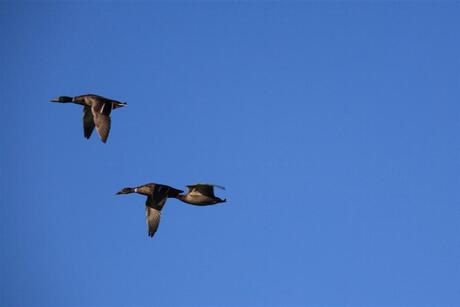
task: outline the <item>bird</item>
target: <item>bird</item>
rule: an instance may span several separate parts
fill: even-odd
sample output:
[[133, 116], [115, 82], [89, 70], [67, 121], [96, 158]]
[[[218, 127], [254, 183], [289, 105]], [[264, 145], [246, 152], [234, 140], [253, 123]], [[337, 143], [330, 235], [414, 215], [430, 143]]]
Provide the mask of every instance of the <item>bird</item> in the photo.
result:
[[181, 194], [176, 196], [177, 199], [189, 204], [199, 206], [203, 206], [212, 205], [220, 203], [226, 202], [226, 199], [222, 199], [214, 195], [214, 187], [216, 187], [225, 190], [225, 188], [218, 185], [202, 183], [191, 185], [187, 185], [188, 191], [186, 194]]
[[128, 187], [124, 188], [115, 194], [118, 195], [135, 193], [147, 196], [146, 204], [146, 216], [148, 235], [151, 237], [153, 237], [157, 230], [160, 222], [161, 212], [166, 202], [167, 198], [175, 197], [184, 191], [176, 189], [167, 185], [160, 184], [154, 183], [148, 183], [134, 188]]
[[95, 126], [102, 142], [106, 143], [110, 130], [111, 124], [111, 120], [110, 116], [112, 109], [123, 107], [127, 105], [127, 103], [118, 101], [93, 94], [82, 95], [73, 97], [65, 96], [61, 96], [51, 99], [50, 102], [67, 103], [71, 103], [78, 104], [83, 106], [83, 119], [84, 137], [89, 139]]

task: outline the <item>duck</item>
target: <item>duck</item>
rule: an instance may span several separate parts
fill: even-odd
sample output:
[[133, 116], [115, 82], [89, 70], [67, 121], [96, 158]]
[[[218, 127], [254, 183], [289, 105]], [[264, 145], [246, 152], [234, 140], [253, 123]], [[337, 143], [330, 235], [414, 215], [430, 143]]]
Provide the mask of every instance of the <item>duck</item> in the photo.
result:
[[82, 95], [73, 97], [65, 96], [61, 96], [51, 99], [50, 102], [65, 103], [71, 103], [78, 104], [83, 106], [83, 119], [84, 137], [89, 139], [95, 127], [96, 127], [97, 131], [102, 142], [106, 143], [110, 131], [111, 123], [110, 115], [112, 110], [121, 107], [127, 106], [127, 103], [118, 101], [93, 94]]
[[130, 187], [123, 188], [123, 189], [116, 193], [116, 195], [119, 195], [135, 193], [147, 196], [146, 203], [145, 202], [146, 210], [146, 220], [147, 224], [148, 236], [153, 237], [157, 231], [159, 226], [161, 214], [162, 209], [166, 202], [167, 198], [172, 198], [177, 196], [185, 191], [176, 189], [170, 186], [162, 184], [154, 183], [148, 183], [134, 188]]
[[226, 199], [222, 199], [214, 195], [214, 187], [219, 188], [225, 190], [225, 188], [221, 186], [213, 184], [201, 183], [197, 183], [199, 184], [187, 185], [188, 191], [186, 194], [180, 194], [174, 197], [181, 201], [192, 205], [201, 206], [213, 205], [226, 202]]

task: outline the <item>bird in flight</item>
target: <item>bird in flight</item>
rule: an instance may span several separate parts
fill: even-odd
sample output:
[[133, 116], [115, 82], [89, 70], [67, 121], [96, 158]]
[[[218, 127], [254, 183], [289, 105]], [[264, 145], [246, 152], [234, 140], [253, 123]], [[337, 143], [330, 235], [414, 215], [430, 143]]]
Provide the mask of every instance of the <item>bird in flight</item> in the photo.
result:
[[219, 185], [199, 183], [200, 184], [188, 185], [187, 187], [189, 191], [185, 194], [178, 195], [176, 198], [186, 203], [194, 205], [201, 206], [213, 205], [219, 203], [226, 202], [226, 199], [222, 199], [214, 195], [214, 187], [216, 187], [225, 190], [225, 188]]
[[158, 228], [160, 222], [161, 212], [166, 202], [167, 198], [173, 198], [183, 192], [182, 190], [179, 190], [166, 185], [154, 183], [149, 183], [134, 188], [128, 187], [123, 189], [116, 194], [118, 195], [135, 193], [147, 196], [146, 203], [146, 214], [148, 233], [149, 237], [153, 237]]
[[127, 103], [118, 101], [93, 94], [82, 95], [73, 97], [65, 96], [60, 96], [51, 100], [51, 102], [66, 103], [71, 103], [78, 104], [83, 106], [83, 125], [85, 138], [89, 139], [95, 127], [103, 143], [106, 143], [110, 131], [111, 123], [110, 115], [112, 110], [118, 108], [126, 106]]

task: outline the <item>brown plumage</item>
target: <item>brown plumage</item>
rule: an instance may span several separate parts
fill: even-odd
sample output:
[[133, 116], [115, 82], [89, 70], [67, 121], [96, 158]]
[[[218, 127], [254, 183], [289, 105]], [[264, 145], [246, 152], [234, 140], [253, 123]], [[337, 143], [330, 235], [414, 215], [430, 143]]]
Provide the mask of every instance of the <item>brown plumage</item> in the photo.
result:
[[148, 234], [151, 238], [155, 234], [159, 226], [161, 214], [161, 210], [156, 209], [146, 206], [146, 218], [147, 224]]
[[187, 185], [188, 193], [179, 195], [176, 198], [186, 203], [194, 205], [201, 206], [213, 205], [219, 203], [226, 202], [226, 199], [222, 199], [214, 195], [214, 187], [226, 190], [222, 186], [210, 184], [206, 184], [200, 183], [202, 184]]
[[83, 120], [84, 134], [85, 138], [89, 139], [95, 127], [103, 143], [106, 143], [111, 127], [111, 120], [110, 115], [112, 110], [127, 105], [126, 103], [92, 94], [88, 94], [74, 97], [61, 96], [51, 100], [52, 102], [67, 103], [75, 103], [83, 106]]
[[169, 186], [160, 184], [153, 183], [149, 183], [144, 185], [133, 188], [124, 188], [116, 194], [118, 195], [123, 194], [128, 194], [135, 193], [147, 196], [146, 203], [146, 218], [148, 233], [149, 237], [153, 237], [157, 230], [159, 226], [161, 214], [163, 207], [166, 202], [167, 198], [175, 197], [184, 191], [178, 190]]

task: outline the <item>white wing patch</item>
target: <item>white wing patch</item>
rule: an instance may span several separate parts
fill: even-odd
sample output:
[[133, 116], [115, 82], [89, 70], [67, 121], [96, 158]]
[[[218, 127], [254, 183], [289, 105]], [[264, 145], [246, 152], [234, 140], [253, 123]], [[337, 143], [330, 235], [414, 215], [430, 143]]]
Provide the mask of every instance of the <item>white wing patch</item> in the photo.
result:
[[194, 189], [187, 194], [192, 195], [201, 195], [203, 194], [198, 191]]

